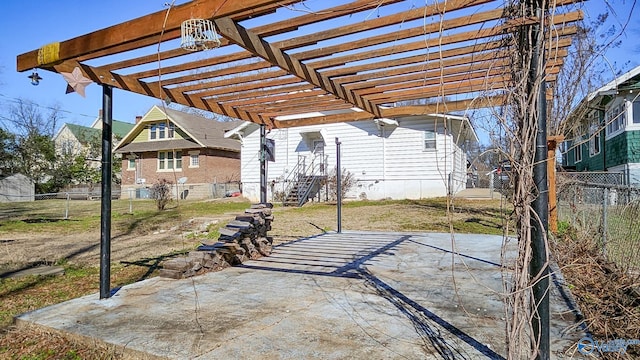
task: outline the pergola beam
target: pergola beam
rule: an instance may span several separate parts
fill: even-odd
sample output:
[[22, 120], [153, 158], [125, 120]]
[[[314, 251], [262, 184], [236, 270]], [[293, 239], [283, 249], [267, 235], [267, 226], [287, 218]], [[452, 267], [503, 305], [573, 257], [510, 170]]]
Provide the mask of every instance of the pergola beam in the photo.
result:
[[110, 54], [116, 53], [113, 48], [118, 47], [117, 52], [132, 50], [140, 46], [138, 42], [149, 38], [153, 38], [152, 44], [164, 32], [170, 32], [180, 28], [183, 20], [194, 17], [208, 19], [213, 16], [224, 17], [261, 8], [261, 12], [267, 11], [271, 8], [275, 9], [280, 6], [298, 2], [301, 0], [248, 0], [238, 1], [216, 0], [197, 0], [173, 7], [167, 16], [167, 11], [160, 11], [132, 20], [68, 40], [58, 43], [58, 54], [51, 63], [41, 61], [39, 54], [41, 49], [28, 52], [17, 57], [17, 71], [23, 71], [38, 67], [51, 67], [55, 63], [83, 56], [87, 59], [94, 58], [87, 55], [105, 50], [110, 50]]
[[[229, 18], [220, 18], [215, 20], [216, 25], [221, 33], [227, 38], [256, 55], [300, 78], [346, 101], [351, 102], [347, 97], [343, 88], [335, 84], [328, 78], [324, 76], [311, 67], [303, 63], [297, 59], [287, 54], [280, 49], [265, 41], [255, 34], [241, 26]], [[359, 107], [373, 114], [378, 114], [379, 110], [367, 102], [356, 97], [354, 105]]]
[[[405, 106], [390, 108], [382, 108], [381, 113], [382, 117], [389, 118], [394, 118], [408, 116], [416, 116], [455, 111], [465, 111], [470, 109], [499, 106], [503, 106], [506, 100], [504, 96], [496, 96], [492, 97], [480, 97], [472, 99], [457, 101], [432, 103], [432, 104]], [[287, 120], [274, 120], [274, 127], [279, 128], [286, 128], [319, 124], [328, 124], [344, 122], [372, 120], [376, 118], [365, 112], [348, 112], [348, 113], [307, 118]]]

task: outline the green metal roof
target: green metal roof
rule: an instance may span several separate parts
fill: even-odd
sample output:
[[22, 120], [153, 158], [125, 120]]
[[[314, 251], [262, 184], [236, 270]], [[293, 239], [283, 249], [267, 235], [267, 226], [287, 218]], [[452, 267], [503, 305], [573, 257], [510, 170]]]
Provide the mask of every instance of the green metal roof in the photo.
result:
[[73, 124], [66, 123], [66, 126], [73, 134], [80, 143], [86, 144], [93, 140], [100, 139], [101, 134], [101, 130], [89, 127]]
[[117, 120], [112, 120], [112, 133], [115, 135], [120, 139], [124, 138], [125, 135], [134, 128], [135, 124], [130, 123]]
[[[101, 138], [101, 129], [92, 128], [80, 125], [66, 123], [67, 127], [81, 143], [85, 144], [92, 140], [99, 139]], [[112, 120], [112, 133], [117, 139], [121, 139], [136, 125], [134, 124], [116, 120]]]

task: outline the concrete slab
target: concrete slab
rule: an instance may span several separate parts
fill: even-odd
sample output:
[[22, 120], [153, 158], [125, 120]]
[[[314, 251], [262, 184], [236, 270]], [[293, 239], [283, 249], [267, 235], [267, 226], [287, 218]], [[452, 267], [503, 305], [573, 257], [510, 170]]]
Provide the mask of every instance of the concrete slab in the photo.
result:
[[[97, 294], [80, 298], [25, 314], [17, 318], [18, 324], [34, 324], [119, 346], [133, 357], [155, 357], [175, 359], [417, 359], [463, 358], [467, 359], [502, 358], [505, 354], [504, 307], [502, 301], [501, 247], [503, 238], [498, 236], [433, 234], [361, 232], [346, 232], [301, 239], [276, 247], [272, 256], [221, 271], [183, 280], [154, 278], [123, 287], [111, 299], [99, 300]], [[551, 330], [553, 358], [562, 358], [565, 349], [575, 349], [575, 344], [584, 334], [575, 327], [575, 310], [566, 302], [560, 287], [553, 287], [551, 294], [552, 311]], [[515, 256], [512, 248], [507, 255]]]

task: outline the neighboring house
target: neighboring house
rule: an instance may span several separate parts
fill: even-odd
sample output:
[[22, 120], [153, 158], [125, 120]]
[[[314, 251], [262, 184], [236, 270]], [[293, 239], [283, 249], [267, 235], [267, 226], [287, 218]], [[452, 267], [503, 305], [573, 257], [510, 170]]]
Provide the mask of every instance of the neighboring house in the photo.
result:
[[34, 201], [35, 189], [35, 185], [33, 181], [25, 175], [19, 174], [6, 175], [0, 175], [0, 202], [13, 202]]
[[[101, 155], [102, 117], [102, 111], [90, 127], [66, 123], [62, 126], [53, 138], [57, 154], [73, 156], [81, 155], [86, 157], [88, 161], [91, 161], [92, 165], [98, 167], [100, 164]], [[114, 148], [122, 138], [133, 128], [134, 124], [116, 120], [112, 120], [112, 131]]]
[[586, 97], [578, 108], [587, 110], [579, 113], [586, 114], [579, 119], [579, 125], [563, 144], [561, 149], [563, 154], [563, 167], [570, 170], [581, 171], [605, 171], [622, 173], [625, 184], [640, 186], [640, 65], [632, 70], [622, 75]]
[[[327, 198], [326, 189], [320, 185], [323, 179], [336, 171], [336, 137], [341, 143], [341, 168], [352, 174], [356, 182], [345, 198], [360, 199], [415, 199], [444, 196], [458, 192], [466, 187], [467, 173], [467, 158], [463, 148], [470, 142], [478, 142], [477, 137], [467, 118], [458, 116], [428, 115], [393, 119], [383, 119], [279, 129], [272, 129], [266, 137], [275, 143], [275, 162], [268, 162], [268, 199], [274, 201], [285, 200], [293, 205], [297, 201], [299, 205], [316, 195], [321, 201]], [[242, 139], [242, 173], [243, 195], [253, 201], [259, 201], [260, 194], [259, 139], [259, 126], [252, 123], [244, 123], [225, 136]], [[301, 195], [300, 188], [308, 192], [306, 196]]]
[[154, 106], [138, 120], [133, 129], [126, 135], [115, 149], [116, 153], [122, 154], [122, 187], [123, 197], [127, 197], [127, 192], [131, 193], [135, 191], [136, 197], [145, 197], [148, 193], [148, 188], [158, 181], [164, 179], [174, 184], [174, 196], [194, 198], [206, 198], [212, 196], [214, 183], [240, 182], [240, 144], [237, 140], [224, 138], [225, 131], [237, 127], [240, 121], [221, 122], [171, 109]]

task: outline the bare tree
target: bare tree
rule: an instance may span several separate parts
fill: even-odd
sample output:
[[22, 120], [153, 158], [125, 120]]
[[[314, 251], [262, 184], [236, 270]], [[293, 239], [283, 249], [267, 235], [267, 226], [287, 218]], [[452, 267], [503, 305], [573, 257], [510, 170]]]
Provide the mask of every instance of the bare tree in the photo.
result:
[[43, 113], [38, 105], [30, 101], [18, 100], [15, 104], [9, 107], [9, 116], [6, 120], [13, 134], [12, 141], [13, 170], [31, 178], [37, 185], [39, 191], [47, 191], [41, 186], [52, 177], [55, 166], [56, 155], [53, 140], [57, 125], [61, 118], [58, 106], [49, 107], [48, 113]]
[[601, 14], [588, 25], [579, 27], [568, 56], [566, 57], [562, 68], [552, 89], [554, 97], [550, 105], [548, 121], [548, 135], [553, 136], [562, 136], [569, 137], [580, 127], [581, 119], [585, 118], [589, 109], [586, 103], [581, 102], [587, 95], [595, 90], [604, 83], [603, 74], [614, 73], [602, 60], [603, 53], [607, 48], [620, 46], [619, 42], [607, 41], [612, 35], [611, 30], [602, 32], [601, 36], [595, 35], [604, 25], [609, 15]]

